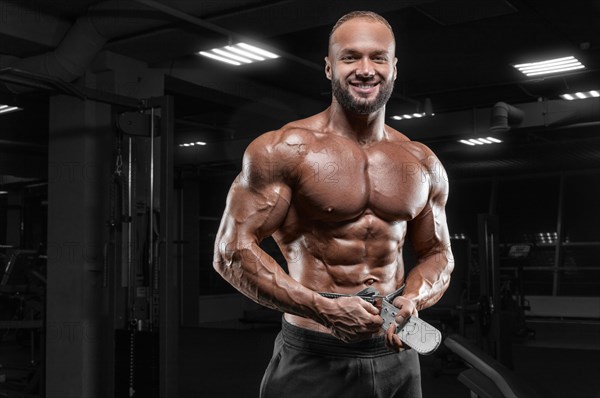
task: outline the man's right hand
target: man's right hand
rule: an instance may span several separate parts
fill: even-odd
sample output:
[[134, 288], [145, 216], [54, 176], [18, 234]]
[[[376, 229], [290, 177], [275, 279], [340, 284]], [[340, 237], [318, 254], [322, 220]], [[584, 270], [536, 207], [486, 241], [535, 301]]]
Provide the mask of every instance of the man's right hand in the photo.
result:
[[343, 297], [335, 299], [325, 299], [330, 302], [322, 309], [321, 314], [326, 325], [330, 328], [333, 335], [345, 342], [353, 342], [363, 340], [371, 337], [379, 331], [384, 322], [377, 307], [358, 297]]

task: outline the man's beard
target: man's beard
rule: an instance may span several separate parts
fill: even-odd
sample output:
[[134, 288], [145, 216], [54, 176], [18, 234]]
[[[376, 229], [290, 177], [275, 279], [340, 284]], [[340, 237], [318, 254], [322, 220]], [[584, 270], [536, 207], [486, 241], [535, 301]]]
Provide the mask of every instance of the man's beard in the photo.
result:
[[341, 84], [339, 79], [332, 79], [332, 88], [333, 94], [337, 101], [344, 109], [357, 114], [369, 114], [375, 112], [383, 107], [387, 102], [391, 96], [394, 86], [394, 82], [380, 82], [377, 96], [373, 100], [369, 100], [362, 98], [357, 98], [353, 96], [348, 89], [344, 89]]

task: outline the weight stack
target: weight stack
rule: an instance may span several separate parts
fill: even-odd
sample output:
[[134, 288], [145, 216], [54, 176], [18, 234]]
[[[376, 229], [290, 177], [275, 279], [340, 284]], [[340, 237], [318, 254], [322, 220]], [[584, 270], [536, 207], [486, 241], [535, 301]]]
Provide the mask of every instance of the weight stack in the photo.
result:
[[[133, 355], [132, 352], [132, 335], [130, 330], [115, 330], [115, 397], [118, 398], [159, 398], [159, 336], [157, 332], [150, 332], [144, 331], [133, 333]], [[133, 394], [130, 396], [130, 382], [132, 378], [133, 382]], [[133, 369], [133, 379], [131, 376], [131, 369]]]

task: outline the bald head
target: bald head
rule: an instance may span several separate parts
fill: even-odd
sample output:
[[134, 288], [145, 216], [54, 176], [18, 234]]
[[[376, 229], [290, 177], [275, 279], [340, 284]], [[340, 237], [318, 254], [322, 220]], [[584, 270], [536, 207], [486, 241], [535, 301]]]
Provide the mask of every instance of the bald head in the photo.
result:
[[383, 24], [389, 30], [394, 40], [395, 45], [395, 39], [392, 27], [385, 18], [378, 14], [374, 12], [368, 11], [353, 11], [342, 16], [336, 23], [331, 30], [329, 36], [329, 48], [331, 48], [332, 41], [334, 36], [334, 34], [339, 27], [346, 22], [356, 19], [364, 19], [371, 22], [377, 22]]

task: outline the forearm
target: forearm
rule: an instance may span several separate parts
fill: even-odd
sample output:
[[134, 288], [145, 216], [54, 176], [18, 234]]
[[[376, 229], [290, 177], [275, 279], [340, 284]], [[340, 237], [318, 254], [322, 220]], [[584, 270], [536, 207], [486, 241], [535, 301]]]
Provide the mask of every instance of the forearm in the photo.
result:
[[411, 270], [405, 280], [406, 288], [403, 296], [412, 300], [416, 305], [418, 311], [429, 307], [435, 304], [443, 295], [450, 283], [450, 276], [454, 266], [454, 263], [450, 247], [420, 260], [416, 266]]
[[214, 267], [220, 275], [239, 291], [254, 301], [264, 306], [284, 312], [309, 318], [328, 327], [322, 315], [322, 307], [328, 305], [328, 301], [315, 292], [307, 288], [286, 274], [276, 261], [266, 253], [255, 243], [250, 243], [231, 251], [216, 251]]

